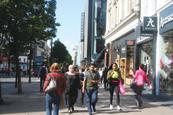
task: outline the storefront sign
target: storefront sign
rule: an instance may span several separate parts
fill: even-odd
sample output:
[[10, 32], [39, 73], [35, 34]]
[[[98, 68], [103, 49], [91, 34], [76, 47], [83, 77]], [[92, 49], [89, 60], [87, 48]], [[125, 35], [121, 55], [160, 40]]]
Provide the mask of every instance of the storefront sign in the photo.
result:
[[173, 11], [172, 13], [173, 9], [173, 5], [170, 6], [166, 8], [166, 9], [161, 12], [160, 13], [160, 27], [159, 25], [160, 29], [160, 33], [162, 33], [166, 32], [170, 30], [173, 30]]
[[171, 23], [169, 22], [173, 21], [173, 13], [168, 16], [164, 18], [162, 17], [160, 17], [160, 28], [163, 28], [165, 24], [166, 26], [167, 23]]
[[150, 31], [154, 32], [157, 31], [157, 17], [144, 17], [144, 22], [143, 20], [144, 24], [143, 27], [143, 31]]
[[137, 38], [137, 44], [141, 43], [145, 41], [148, 41], [154, 38], [150, 36], [141, 36]]
[[135, 45], [135, 40], [127, 40], [126, 43], [128, 46], [132, 46]]

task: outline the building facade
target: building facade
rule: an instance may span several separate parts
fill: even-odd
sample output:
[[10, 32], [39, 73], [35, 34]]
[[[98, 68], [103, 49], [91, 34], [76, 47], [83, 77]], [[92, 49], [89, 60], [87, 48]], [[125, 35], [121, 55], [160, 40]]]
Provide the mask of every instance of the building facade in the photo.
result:
[[127, 1], [123, 0], [111, 0], [107, 1], [107, 11], [106, 32], [104, 36], [105, 42], [107, 49], [105, 53], [105, 60], [106, 66], [110, 66], [111, 64], [115, 62], [119, 65], [121, 72], [122, 76], [127, 83], [129, 84], [131, 79], [132, 78], [128, 79], [128, 73], [130, 69], [134, 69], [134, 58], [136, 34], [137, 32], [136, 28], [137, 26], [140, 22], [139, 18], [140, 16], [139, 7], [140, 9], [139, 0], [131, 0]]
[[144, 64], [146, 72], [153, 85], [153, 94], [159, 95], [161, 92], [173, 95], [173, 72], [172, 67], [173, 57], [172, 53], [173, 45], [172, 40], [173, 42], [173, 1], [171, 0], [133, 0], [129, 1], [121, 0], [108, 0], [107, 3], [107, 19], [106, 32], [104, 38], [106, 41], [105, 45], [108, 47], [105, 53], [105, 65], [109, 66], [110, 64], [115, 62], [119, 65], [121, 72], [126, 84], [130, 84], [131, 80], [131, 76], [129, 76], [129, 70], [131, 69], [135, 71], [138, 68], [139, 64]]
[[84, 31], [80, 33], [83, 33], [81, 37], [81, 47], [82, 45], [81, 52], [82, 57], [81, 60], [81, 64], [86, 65], [91, 62], [98, 62], [98, 60], [100, 60], [102, 56], [100, 53], [103, 52], [104, 48], [104, 39], [102, 39], [102, 35], [105, 28], [104, 22], [105, 20], [105, 18], [103, 18], [105, 15], [107, 13], [102, 10], [105, 9], [106, 0], [86, 0], [85, 6], [86, 5], [85, 9], [85, 13], [83, 14], [84, 18], [82, 18], [83, 26], [81, 31]]
[[156, 50], [156, 94], [165, 93], [170, 94], [168, 95], [173, 95], [173, 1], [171, 0], [157, 0], [157, 10], [158, 24], [158, 28]]

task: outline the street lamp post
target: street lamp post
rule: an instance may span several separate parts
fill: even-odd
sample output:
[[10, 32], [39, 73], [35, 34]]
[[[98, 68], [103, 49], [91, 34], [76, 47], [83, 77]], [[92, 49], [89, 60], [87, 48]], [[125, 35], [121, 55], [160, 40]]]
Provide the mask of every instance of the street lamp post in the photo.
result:
[[74, 53], [73, 60], [73, 65], [77, 65], [77, 56], [78, 52], [77, 51], [78, 47], [76, 45], [73, 49]]

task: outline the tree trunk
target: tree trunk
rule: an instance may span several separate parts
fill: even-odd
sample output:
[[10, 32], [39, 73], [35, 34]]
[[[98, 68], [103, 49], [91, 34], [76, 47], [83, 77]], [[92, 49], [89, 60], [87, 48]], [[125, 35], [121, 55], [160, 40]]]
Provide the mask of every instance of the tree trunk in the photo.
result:
[[21, 94], [22, 92], [21, 78], [21, 73], [20, 75], [21, 72], [19, 62], [19, 58], [18, 60], [19, 56], [19, 54], [16, 50], [15, 58], [16, 64], [16, 72], [17, 84], [18, 94]]
[[31, 74], [32, 62], [33, 53], [32, 44], [30, 46], [30, 53], [28, 57], [29, 61], [29, 71], [28, 69], [29, 77], [29, 81], [27, 82], [31, 83]]
[[31, 83], [31, 61], [32, 63], [31, 59], [31, 55], [29, 58], [29, 72], [28, 70], [29, 77], [29, 81], [27, 82]]
[[2, 91], [1, 88], [2, 90], [1, 85], [1, 80], [0, 82], [0, 104], [3, 104], [4, 102], [2, 98]]
[[10, 76], [10, 67], [11, 69], [10, 64], [11, 62], [10, 55], [8, 55], [8, 76]]
[[15, 67], [15, 87], [16, 89], [18, 85], [16, 84], [18, 83], [17, 78], [16, 71], [17, 69]]

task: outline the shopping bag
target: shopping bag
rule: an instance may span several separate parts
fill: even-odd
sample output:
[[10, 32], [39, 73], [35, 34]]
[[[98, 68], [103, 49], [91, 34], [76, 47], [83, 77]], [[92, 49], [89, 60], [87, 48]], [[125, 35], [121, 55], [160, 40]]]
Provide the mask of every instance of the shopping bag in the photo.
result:
[[120, 81], [119, 84], [119, 89], [121, 94], [124, 95], [125, 95], [126, 91], [125, 90], [124, 84], [123, 86], [122, 81]]

